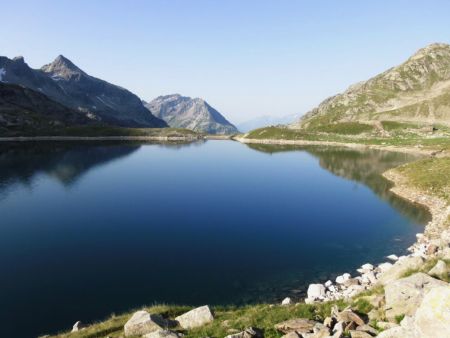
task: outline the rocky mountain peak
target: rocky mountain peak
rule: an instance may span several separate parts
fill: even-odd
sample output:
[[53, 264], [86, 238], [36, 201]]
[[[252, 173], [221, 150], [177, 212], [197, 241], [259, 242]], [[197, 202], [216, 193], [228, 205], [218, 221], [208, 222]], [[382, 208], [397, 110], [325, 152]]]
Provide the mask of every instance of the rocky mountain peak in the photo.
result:
[[14, 61], [18, 63], [25, 63], [24, 58], [23, 56], [17, 56], [13, 58], [13, 62]]
[[71, 61], [62, 55], [58, 55], [52, 63], [45, 65], [41, 69], [42, 71], [53, 74], [54, 76], [58, 76], [66, 79], [76, 75], [86, 74]]

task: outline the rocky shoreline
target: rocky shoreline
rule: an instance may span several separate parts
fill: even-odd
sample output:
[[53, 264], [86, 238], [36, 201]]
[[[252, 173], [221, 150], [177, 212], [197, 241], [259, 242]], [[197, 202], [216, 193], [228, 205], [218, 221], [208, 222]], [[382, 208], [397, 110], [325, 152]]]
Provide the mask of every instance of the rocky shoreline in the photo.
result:
[[233, 137], [233, 139], [239, 142], [246, 144], [258, 144], [281, 145], [287, 145], [308, 146], [312, 145], [327, 146], [343, 147], [355, 149], [371, 149], [400, 152], [419, 155], [432, 156], [440, 154], [440, 151], [433, 150], [429, 149], [424, 149], [420, 147], [407, 147], [399, 146], [381, 145], [377, 145], [358, 143], [337, 142], [333, 141], [323, 141], [301, 140], [289, 140], [267, 139], [251, 139], [243, 137]]
[[203, 136], [34, 136], [32, 137], [0, 137], [0, 142], [15, 142], [38, 141], [161, 141], [165, 142], [170, 141], [194, 141], [203, 139]]

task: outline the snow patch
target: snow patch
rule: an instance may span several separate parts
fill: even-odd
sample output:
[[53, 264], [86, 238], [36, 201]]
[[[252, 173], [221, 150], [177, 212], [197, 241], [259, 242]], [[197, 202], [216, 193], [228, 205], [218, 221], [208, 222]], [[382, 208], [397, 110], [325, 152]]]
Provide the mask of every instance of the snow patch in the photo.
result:
[[4, 68], [0, 68], [0, 82], [4, 82], [3, 79], [3, 78], [6, 74], [6, 70]]

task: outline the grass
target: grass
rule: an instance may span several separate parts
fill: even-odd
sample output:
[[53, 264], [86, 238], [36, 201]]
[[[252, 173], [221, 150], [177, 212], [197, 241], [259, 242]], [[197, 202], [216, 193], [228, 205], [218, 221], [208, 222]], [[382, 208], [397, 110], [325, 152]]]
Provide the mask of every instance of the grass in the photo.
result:
[[370, 132], [374, 129], [372, 125], [356, 122], [343, 122], [318, 126], [311, 130], [313, 130], [318, 132], [338, 134], [345, 135], [357, 135]]
[[445, 157], [441, 158], [429, 158], [410, 163], [399, 167], [396, 170], [409, 181], [407, 182], [414, 187], [430, 194], [435, 195], [445, 200], [450, 203], [450, 157]]
[[[264, 330], [265, 337], [270, 338], [280, 337], [283, 335], [274, 329], [274, 325], [285, 320], [296, 318], [305, 318], [317, 320], [323, 320], [330, 315], [332, 306], [337, 305], [340, 310], [344, 309], [348, 304], [342, 301], [308, 305], [303, 303], [287, 306], [263, 304], [253, 305], [238, 307], [231, 306], [221, 307], [214, 307], [215, 319], [212, 323], [188, 331], [184, 331], [180, 328], [175, 329], [184, 333], [187, 338], [194, 337], [224, 337], [234, 330], [241, 331], [251, 326], [257, 327]], [[119, 315], [114, 315], [104, 321], [93, 324], [87, 328], [75, 333], [62, 333], [51, 337], [72, 338], [80, 338], [115, 337], [123, 336], [123, 327], [126, 322], [131, 316], [133, 312]], [[148, 312], [160, 314], [167, 318], [174, 318], [192, 308], [186, 306], [166, 305], [159, 305], [145, 308]]]
[[395, 320], [397, 324], [400, 324], [403, 319], [405, 318], [405, 314], [402, 314], [395, 316]]
[[406, 123], [394, 121], [381, 121], [382, 127], [387, 131], [392, 131], [400, 129], [416, 129], [420, 127], [418, 124], [410, 123]]
[[4, 133], [0, 133], [0, 136], [6, 137], [11, 136], [61, 136], [84, 137], [120, 136], [149, 137], [199, 137], [202, 135], [190, 130], [178, 128], [133, 128], [117, 127], [101, 125], [91, 125], [89, 126], [75, 126], [60, 128], [28, 130], [22, 128], [19, 130], [8, 130]]

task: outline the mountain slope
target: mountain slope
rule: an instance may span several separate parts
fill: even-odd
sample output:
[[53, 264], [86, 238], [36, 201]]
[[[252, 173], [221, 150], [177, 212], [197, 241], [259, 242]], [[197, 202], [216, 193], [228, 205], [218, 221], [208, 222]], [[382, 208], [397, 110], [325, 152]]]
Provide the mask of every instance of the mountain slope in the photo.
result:
[[190, 129], [195, 131], [213, 134], [232, 134], [238, 132], [237, 128], [223, 117], [221, 114], [202, 99], [196, 98], [185, 97], [178, 94], [172, 94], [174, 95], [160, 96], [150, 102], [145, 104], [147, 108], [160, 118], [167, 122], [169, 126], [173, 127]]
[[38, 70], [30, 68], [24, 61], [22, 57], [11, 59], [0, 57], [0, 81], [20, 85], [43, 93], [53, 100], [92, 117], [95, 117], [103, 122], [113, 125], [129, 127], [167, 127], [166, 123], [152, 115], [143, 105], [139, 98], [127, 90], [91, 76], [82, 71], [69, 60], [60, 55], [51, 63]]
[[358, 83], [350, 87], [343, 93], [329, 98], [324, 101], [316, 108], [304, 115], [293, 127], [308, 128], [312, 129], [338, 123], [354, 122], [355, 121], [375, 124], [379, 121], [415, 122], [428, 124], [437, 123], [450, 125], [450, 45], [444, 44], [432, 44], [420, 50], [402, 64], [386, 71], [365, 82]]
[[19, 134], [30, 131], [45, 130], [73, 125], [82, 125], [96, 123], [94, 121], [76, 111], [66, 107], [50, 99], [41, 93], [18, 85], [8, 84], [0, 82], [0, 136]]

